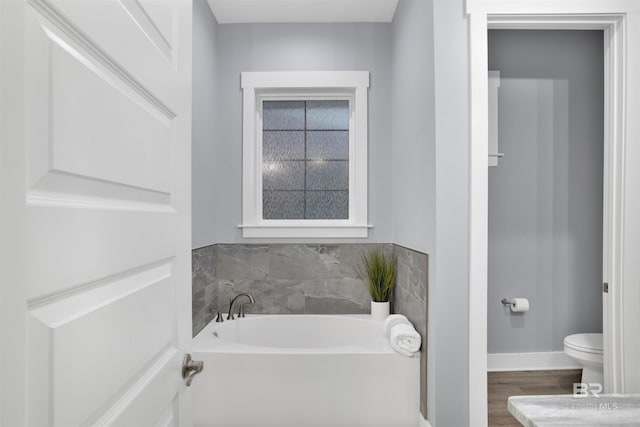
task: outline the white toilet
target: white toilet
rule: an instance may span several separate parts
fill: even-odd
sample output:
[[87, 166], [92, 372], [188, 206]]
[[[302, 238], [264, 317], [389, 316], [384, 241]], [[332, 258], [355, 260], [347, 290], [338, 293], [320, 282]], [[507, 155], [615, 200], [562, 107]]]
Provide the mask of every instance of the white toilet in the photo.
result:
[[564, 338], [564, 352], [583, 367], [582, 378], [581, 383], [598, 383], [604, 386], [603, 367], [603, 337], [602, 333], [582, 333], [570, 335]]

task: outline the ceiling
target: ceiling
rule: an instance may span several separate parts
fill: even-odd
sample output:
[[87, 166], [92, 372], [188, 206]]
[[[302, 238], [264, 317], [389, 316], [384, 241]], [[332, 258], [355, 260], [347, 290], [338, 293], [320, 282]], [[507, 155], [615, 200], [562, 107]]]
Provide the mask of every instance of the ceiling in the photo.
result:
[[397, 6], [398, 0], [207, 0], [219, 24], [248, 23], [274, 23], [297, 22], [303, 23], [322, 22], [391, 22]]

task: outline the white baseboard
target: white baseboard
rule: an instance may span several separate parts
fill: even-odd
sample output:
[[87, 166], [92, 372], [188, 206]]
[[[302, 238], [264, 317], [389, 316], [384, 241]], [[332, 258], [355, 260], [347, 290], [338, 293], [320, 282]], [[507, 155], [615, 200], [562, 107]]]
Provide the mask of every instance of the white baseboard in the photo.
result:
[[577, 369], [582, 367], [563, 352], [560, 351], [556, 352], [542, 352], [520, 353], [496, 353], [487, 355], [487, 368], [488, 372], [507, 371], [540, 370]]
[[424, 418], [420, 412], [419, 415], [419, 423], [418, 427], [432, 427], [432, 426], [429, 422], [429, 421]]

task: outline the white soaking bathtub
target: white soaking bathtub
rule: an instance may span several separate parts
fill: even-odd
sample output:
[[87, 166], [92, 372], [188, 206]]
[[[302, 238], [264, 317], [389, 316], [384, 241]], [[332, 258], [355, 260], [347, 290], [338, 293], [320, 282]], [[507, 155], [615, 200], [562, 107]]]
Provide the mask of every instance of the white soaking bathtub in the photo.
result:
[[314, 426], [385, 427], [414, 427], [418, 425], [419, 403], [419, 355], [409, 359], [393, 352], [383, 334], [381, 322], [374, 321], [367, 315], [256, 315], [221, 323], [210, 322], [193, 340], [193, 359], [204, 361], [204, 371], [195, 377], [192, 384], [194, 403], [194, 423], [198, 426], [249, 427], [271, 426], [286, 427]]

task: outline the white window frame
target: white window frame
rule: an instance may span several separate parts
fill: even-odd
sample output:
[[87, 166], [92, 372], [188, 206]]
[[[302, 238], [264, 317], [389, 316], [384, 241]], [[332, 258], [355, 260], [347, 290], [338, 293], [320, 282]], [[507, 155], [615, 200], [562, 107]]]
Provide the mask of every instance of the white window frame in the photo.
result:
[[[370, 227], [367, 223], [368, 193], [367, 183], [368, 177], [368, 101], [369, 71], [331, 71], [328, 72], [241, 72], [241, 84], [243, 91], [243, 222], [239, 227], [243, 229], [243, 238], [366, 238]], [[299, 220], [273, 220], [263, 219], [262, 202], [262, 107], [264, 100], [349, 100], [349, 219]]]

